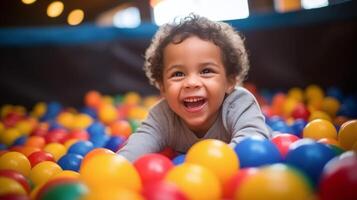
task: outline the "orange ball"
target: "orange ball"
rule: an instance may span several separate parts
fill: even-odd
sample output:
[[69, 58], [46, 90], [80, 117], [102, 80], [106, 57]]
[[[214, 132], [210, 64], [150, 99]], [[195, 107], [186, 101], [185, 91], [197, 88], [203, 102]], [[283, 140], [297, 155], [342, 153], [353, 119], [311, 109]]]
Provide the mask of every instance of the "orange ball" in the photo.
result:
[[318, 140], [324, 138], [328, 138], [337, 139], [337, 131], [333, 124], [329, 121], [322, 119], [317, 119], [308, 123], [303, 130], [303, 137], [306, 138], [311, 138], [315, 140]]
[[114, 152], [108, 149], [104, 148], [96, 148], [92, 150], [86, 154], [82, 160], [81, 165], [85, 165], [86, 162], [94, 157], [98, 155], [105, 154], [115, 154]]
[[353, 146], [356, 144], [357, 140], [357, 120], [351, 120], [346, 122], [340, 127], [338, 136], [338, 140], [343, 148], [346, 150], [349, 150], [354, 148]]
[[89, 107], [96, 109], [99, 107], [102, 101], [102, 95], [97, 91], [92, 90], [92, 91], [87, 92], [84, 98], [85, 104], [86, 105]]
[[43, 137], [39, 136], [30, 136], [27, 140], [24, 145], [29, 147], [33, 147], [40, 148], [40, 149], [44, 148], [45, 144], [45, 139]]
[[125, 120], [117, 120], [110, 124], [110, 128], [111, 132], [112, 135], [123, 136], [124, 138], [128, 138], [132, 132], [132, 130], [131, 126], [129, 122]]
[[113, 105], [109, 104], [103, 104], [99, 107], [98, 112], [98, 116], [101, 121], [106, 124], [109, 124], [113, 122], [118, 119], [118, 112], [116, 108]]
[[199, 142], [193, 145], [189, 150], [185, 158], [185, 162], [190, 163], [197, 164], [205, 167], [211, 170], [219, 179], [223, 183], [229, 179], [239, 168], [239, 161], [237, 156], [233, 149], [227, 144], [219, 140], [212, 139], [208, 139]]
[[184, 163], [171, 169], [166, 176], [164, 180], [175, 185], [190, 199], [220, 199], [222, 195], [222, 191], [220, 182], [216, 175], [210, 170], [202, 166], [195, 164], [188, 163]]

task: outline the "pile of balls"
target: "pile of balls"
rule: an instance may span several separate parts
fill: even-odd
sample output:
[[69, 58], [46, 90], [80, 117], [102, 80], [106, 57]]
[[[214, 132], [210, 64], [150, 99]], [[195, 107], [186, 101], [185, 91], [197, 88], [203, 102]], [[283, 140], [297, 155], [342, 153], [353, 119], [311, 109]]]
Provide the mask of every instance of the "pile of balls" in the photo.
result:
[[232, 149], [226, 143], [212, 139], [200, 141], [192, 146], [186, 154], [178, 154], [166, 147], [162, 152], [144, 155], [132, 163], [114, 153], [121, 148], [125, 141], [138, 127], [141, 121], [145, 119], [151, 106], [160, 99], [156, 96], [142, 97], [135, 92], [114, 96], [107, 96], [95, 91], [89, 91], [84, 98], [84, 107], [80, 109], [65, 107], [57, 102], [39, 102], [30, 110], [18, 105], [2, 105], [0, 112], [0, 199], [9, 200], [55, 200], [142, 199], [155, 200], [168, 199], [173, 200], [218, 199], [319, 199], [323, 200], [346, 199], [357, 199], [357, 119], [357, 99], [353, 96], [344, 96], [343, 92], [337, 88], [330, 88], [325, 91], [318, 86], [312, 85], [305, 88], [292, 88], [286, 92], [273, 92], [266, 90], [259, 91], [252, 85], [245, 85], [256, 97], [266, 118], [267, 125], [271, 130], [273, 137], [269, 139], [250, 137], [243, 140]]

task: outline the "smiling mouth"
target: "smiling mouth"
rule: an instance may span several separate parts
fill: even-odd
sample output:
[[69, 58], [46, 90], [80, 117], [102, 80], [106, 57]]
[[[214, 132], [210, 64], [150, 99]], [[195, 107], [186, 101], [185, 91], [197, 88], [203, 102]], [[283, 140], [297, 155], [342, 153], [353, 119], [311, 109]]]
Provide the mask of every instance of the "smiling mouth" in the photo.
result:
[[206, 103], [208, 101], [204, 98], [200, 97], [188, 97], [190, 98], [185, 98], [183, 101], [183, 103], [187, 111], [192, 112], [197, 112], [201, 110]]

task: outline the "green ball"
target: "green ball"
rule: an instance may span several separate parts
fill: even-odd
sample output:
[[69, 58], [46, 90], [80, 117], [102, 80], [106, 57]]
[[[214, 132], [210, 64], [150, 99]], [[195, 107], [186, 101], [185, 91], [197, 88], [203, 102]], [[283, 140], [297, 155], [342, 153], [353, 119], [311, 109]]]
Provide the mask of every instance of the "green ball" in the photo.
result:
[[65, 184], [58, 185], [48, 189], [42, 196], [40, 200], [75, 200], [80, 199], [80, 197], [89, 192], [88, 191], [87, 187], [83, 184], [81, 183], [63, 183]]

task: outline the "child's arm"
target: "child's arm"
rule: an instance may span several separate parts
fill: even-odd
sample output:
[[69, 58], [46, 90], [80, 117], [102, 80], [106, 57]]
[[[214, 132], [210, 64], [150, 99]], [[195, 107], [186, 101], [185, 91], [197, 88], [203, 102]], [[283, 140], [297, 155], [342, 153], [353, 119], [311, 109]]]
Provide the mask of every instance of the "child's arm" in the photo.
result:
[[223, 120], [228, 131], [232, 133], [232, 138], [230, 144], [233, 147], [238, 143], [244, 138], [250, 136], [257, 136], [261, 137], [270, 138], [271, 136], [267, 128], [264, 117], [260, 109], [259, 105], [253, 95], [248, 91], [242, 88], [237, 88], [226, 100], [223, 109], [223, 118], [227, 118]]
[[166, 142], [165, 133], [167, 133], [166, 128], [167, 130], [164, 114], [162, 113], [162, 109], [159, 104], [152, 109], [151, 109], [148, 116], [146, 120], [142, 122], [142, 123], [135, 133], [130, 136], [123, 147], [116, 153], [123, 156], [132, 162], [141, 156], [145, 154], [158, 152], [167, 146], [165, 142]]

